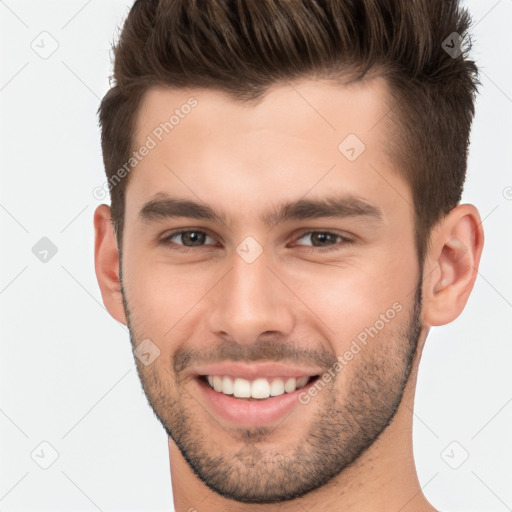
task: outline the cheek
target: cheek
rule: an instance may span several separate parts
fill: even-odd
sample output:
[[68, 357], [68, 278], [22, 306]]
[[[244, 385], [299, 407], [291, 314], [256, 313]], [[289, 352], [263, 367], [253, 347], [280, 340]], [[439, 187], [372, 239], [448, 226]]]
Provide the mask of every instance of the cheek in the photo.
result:
[[368, 252], [365, 258], [354, 258], [338, 268], [331, 265], [319, 265], [306, 275], [295, 274], [293, 290], [309, 308], [304, 309], [302, 318], [307, 318], [321, 326], [328, 327], [327, 336], [335, 340], [335, 350], [338, 355], [344, 353], [355, 339], [373, 339], [369, 332], [377, 339], [391, 335], [397, 319], [401, 319], [407, 306], [414, 298], [412, 293], [415, 289], [418, 270], [414, 251], [402, 258], [395, 255], [401, 254], [399, 247], [389, 247], [384, 250], [380, 246], [379, 250]]
[[130, 263], [126, 265], [125, 289], [130, 309], [130, 315], [133, 326], [139, 335], [160, 340], [166, 339], [181, 326], [184, 318], [203, 297], [207, 283], [200, 284], [201, 277], [192, 271], [186, 273], [181, 268], [153, 261], [144, 263], [142, 259], [137, 260], [133, 258]]

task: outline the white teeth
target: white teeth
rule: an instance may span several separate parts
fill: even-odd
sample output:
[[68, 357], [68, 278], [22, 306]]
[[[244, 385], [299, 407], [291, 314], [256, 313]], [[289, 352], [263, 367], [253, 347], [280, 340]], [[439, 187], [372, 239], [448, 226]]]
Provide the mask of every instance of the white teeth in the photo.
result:
[[309, 377], [305, 376], [297, 379], [293, 377], [284, 379], [280, 378], [258, 378], [251, 382], [248, 379], [238, 378], [233, 379], [228, 376], [207, 376], [208, 383], [216, 391], [228, 395], [233, 395], [238, 398], [246, 398], [265, 399], [271, 396], [279, 396], [285, 393], [291, 393], [303, 387], [307, 384]]
[[251, 383], [251, 396], [254, 398], [262, 399], [270, 397], [270, 385], [267, 379], [263, 378], [260, 378]]
[[270, 395], [273, 396], [279, 396], [284, 394], [285, 392], [284, 383], [282, 379], [277, 378], [272, 381], [270, 387]]
[[221, 392], [222, 390], [222, 378], [218, 376], [214, 376], [213, 378], [214, 382], [214, 387], [215, 391]]
[[235, 378], [233, 389], [234, 391], [234, 396], [238, 398], [247, 398], [251, 397], [251, 383], [247, 380], [239, 378]]
[[288, 393], [295, 391], [296, 387], [296, 379], [294, 378], [289, 378], [286, 382], [284, 386], [285, 391]]
[[233, 382], [231, 378], [225, 376], [222, 380], [222, 387], [221, 391], [225, 394], [231, 395], [234, 394], [234, 387]]

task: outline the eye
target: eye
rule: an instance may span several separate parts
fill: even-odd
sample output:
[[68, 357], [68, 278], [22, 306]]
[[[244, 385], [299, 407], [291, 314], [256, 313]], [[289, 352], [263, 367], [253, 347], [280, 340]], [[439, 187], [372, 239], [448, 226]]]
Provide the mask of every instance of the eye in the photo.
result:
[[[180, 252], [188, 252], [188, 248], [201, 247], [207, 238], [214, 240], [204, 231], [192, 229], [193, 230], [183, 230], [171, 233], [166, 236], [162, 239], [163, 243], [169, 246], [170, 249]], [[173, 239], [181, 240], [182, 244], [176, 243]]]
[[[313, 242], [312, 248], [308, 248], [309, 252], [325, 252], [340, 249], [342, 245], [354, 244], [353, 240], [332, 231], [308, 231], [310, 232], [305, 232], [296, 240], [298, 241], [305, 238], [309, 238]], [[342, 240], [340, 243], [336, 243], [336, 239]], [[318, 246], [313, 244], [317, 243], [321, 244]]]

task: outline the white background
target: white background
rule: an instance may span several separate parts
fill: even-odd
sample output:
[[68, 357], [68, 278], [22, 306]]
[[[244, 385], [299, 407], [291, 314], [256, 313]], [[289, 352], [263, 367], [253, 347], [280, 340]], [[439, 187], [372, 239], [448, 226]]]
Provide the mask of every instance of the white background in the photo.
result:
[[[147, 404], [136, 373], [126, 328], [111, 318], [102, 303], [93, 267], [93, 211], [99, 203], [91, 191], [105, 182], [96, 113], [99, 103], [108, 88], [111, 70], [110, 46], [132, 2], [127, 0], [0, 0], [0, 220], [1, 226], [0, 269], [0, 511], [173, 510], [166, 435]], [[512, 298], [512, 202], [505, 193], [512, 184], [512, 0], [474, 0], [466, 2], [475, 20], [473, 57], [480, 67], [482, 84], [472, 133], [468, 175], [463, 201], [475, 204], [481, 212], [486, 239], [479, 276], [465, 311], [450, 325], [432, 329], [421, 363], [415, 411], [414, 444], [419, 477], [427, 498], [441, 511], [512, 511], [512, 443], [510, 433], [512, 421], [512, 388], [510, 379]], [[59, 250], [47, 263], [40, 262], [31, 249], [42, 237], [48, 237]], [[46, 50], [58, 44], [56, 52], [44, 60], [31, 48], [44, 38]], [[457, 469], [450, 468], [441, 455], [447, 446], [451, 460], [461, 460], [466, 450], [470, 457]], [[56, 462], [44, 470], [35, 461], [51, 463], [51, 449], [39, 443], [46, 441], [59, 453]]]

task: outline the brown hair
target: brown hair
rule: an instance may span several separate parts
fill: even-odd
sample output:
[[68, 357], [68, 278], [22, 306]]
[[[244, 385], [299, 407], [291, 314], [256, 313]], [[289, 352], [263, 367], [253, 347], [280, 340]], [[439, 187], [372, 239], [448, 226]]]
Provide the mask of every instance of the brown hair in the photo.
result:
[[[472, 43], [466, 33], [471, 23], [470, 14], [453, 0], [137, 0], [128, 14], [114, 52], [114, 85], [104, 97], [98, 110], [104, 163], [110, 190], [112, 220], [121, 252], [126, 188], [130, 174], [114, 182], [116, 172], [130, 159], [138, 107], [147, 88], [158, 85], [182, 88], [202, 87], [222, 91], [239, 101], [255, 101], [262, 98], [271, 85], [307, 76], [335, 80], [344, 77], [355, 81], [376, 76], [386, 78], [392, 97], [392, 115], [396, 115], [398, 127], [390, 141], [392, 156], [398, 170], [410, 185], [414, 202], [416, 241], [419, 260], [423, 262], [431, 228], [460, 201], [466, 172], [469, 137], [474, 111], [474, 101], [479, 83], [477, 65], [466, 57]], [[457, 52], [461, 39], [465, 47]]]

